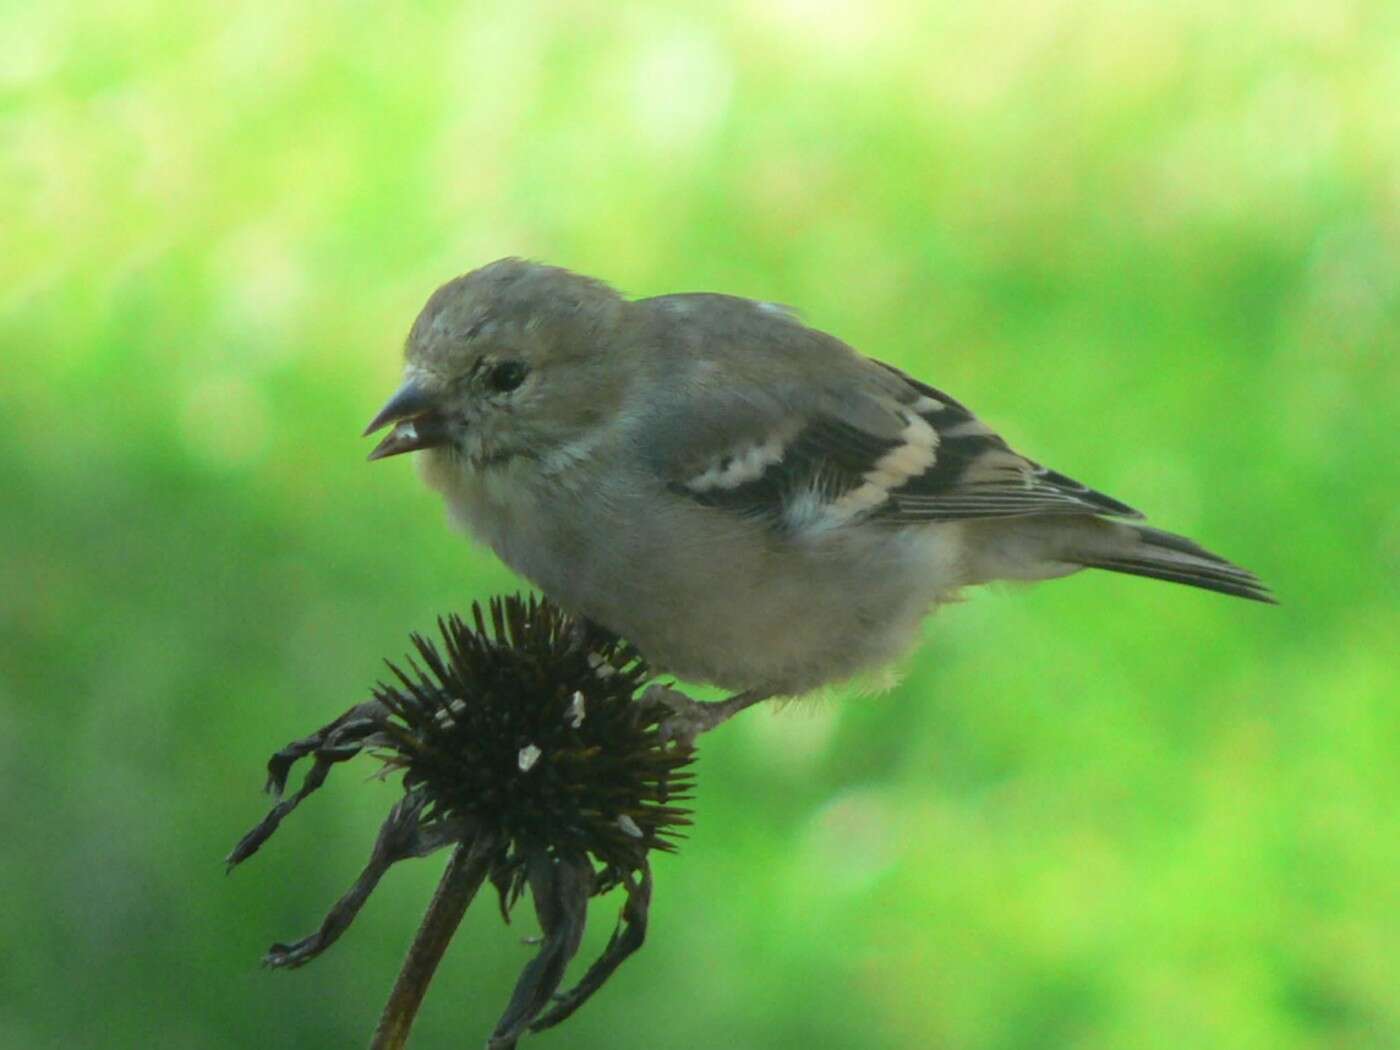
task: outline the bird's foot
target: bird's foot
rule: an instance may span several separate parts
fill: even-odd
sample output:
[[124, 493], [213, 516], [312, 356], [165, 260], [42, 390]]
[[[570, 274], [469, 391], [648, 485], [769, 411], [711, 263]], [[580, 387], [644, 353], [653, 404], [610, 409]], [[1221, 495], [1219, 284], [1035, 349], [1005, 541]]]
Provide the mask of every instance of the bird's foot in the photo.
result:
[[568, 635], [568, 643], [570, 647], [587, 653], [595, 653], [617, 639], [616, 635], [586, 617], [579, 616], [572, 620]]
[[691, 747], [698, 736], [713, 729], [747, 708], [769, 697], [769, 693], [758, 690], [747, 690], [722, 701], [708, 702], [695, 700], [668, 686], [654, 685], [647, 689], [643, 696], [643, 703], [656, 704], [669, 708], [671, 714], [660, 723], [660, 732], [663, 743], [674, 740], [684, 747]]

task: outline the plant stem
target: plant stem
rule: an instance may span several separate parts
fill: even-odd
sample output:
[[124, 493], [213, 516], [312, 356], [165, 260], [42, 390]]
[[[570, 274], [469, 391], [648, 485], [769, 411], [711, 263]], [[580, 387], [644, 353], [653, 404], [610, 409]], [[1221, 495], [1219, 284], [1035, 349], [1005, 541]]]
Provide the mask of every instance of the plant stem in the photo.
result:
[[438, 885], [381, 1015], [369, 1050], [399, 1050], [406, 1046], [411, 1027], [435, 972], [468, 907], [478, 891], [489, 869], [490, 850], [485, 842], [479, 839], [457, 846]]

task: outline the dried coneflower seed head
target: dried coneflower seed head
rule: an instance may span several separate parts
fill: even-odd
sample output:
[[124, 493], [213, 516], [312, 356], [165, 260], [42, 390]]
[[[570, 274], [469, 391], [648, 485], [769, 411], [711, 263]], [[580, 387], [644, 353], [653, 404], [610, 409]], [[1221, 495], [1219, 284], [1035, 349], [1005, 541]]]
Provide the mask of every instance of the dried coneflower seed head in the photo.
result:
[[389, 765], [402, 767], [406, 790], [423, 790], [431, 805], [424, 817], [465, 818], [491, 834], [516, 858], [535, 850], [588, 855], [602, 865], [599, 890], [640, 869], [649, 849], [670, 850], [678, 828], [689, 823], [687, 811], [674, 804], [688, 798], [690, 749], [664, 744], [656, 727], [665, 711], [638, 704], [633, 698], [649, 673], [633, 649], [612, 639], [590, 647], [556, 607], [532, 598], [511, 602], [492, 600], [488, 618], [474, 605], [472, 627], [455, 615], [439, 623], [444, 647], [441, 653], [424, 636], [412, 636], [417, 655], [405, 668], [389, 664], [396, 682], [378, 686], [374, 698], [396, 717], [377, 752]]
[[[528, 890], [543, 932], [539, 953], [525, 969], [488, 1045], [495, 1050], [513, 1048], [521, 1035], [557, 1024], [584, 1003], [644, 940], [652, 891], [649, 851], [672, 850], [688, 815], [692, 747], [661, 732], [671, 709], [637, 695], [650, 674], [634, 650], [617, 640], [595, 638], [546, 600], [515, 597], [491, 600], [487, 612], [473, 604], [470, 624], [456, 616], [439, 621], [443, 648], [417, 634], [412, 638], [416, 654], [401, 667], [390, 662], [393, 681], [376, 686], [372, 698], [310, 735], [285, 747], [269, 761], [269, 789], [281, 797], [292, 765], [309, 756], [313, 763], [299, 790], [280, 800], [228, 856], [230, 868], [255, 853], [299, 803], [323, 784], [331, 768], [368, 749], [401, 775], [404, 792], [384, 821], [366, 868], [313, 934], [294, 943], [272, 945], [268, 965], [286, 969], [307, 963], [340, 938], [391, 865], [453, 845], [457, 847], [443, 885], [453, 884], [458, 917], [486, 878], [496, 887], [504, 916]], [[627, 894], [618, 927], [601, 955], [569, 993], [556, 994], [568, 963], [580, 946], [589, 898], [620, 884]], [[376, 1035], [376, 1046], [399, 1045], [431, 970], [416, 970], [413, 951]], [[399, 996], [406, 974], [419, 973], [416, 995]], [[446, 942], [421, 935], [414, 949], [431, 943], [439, 955]]]

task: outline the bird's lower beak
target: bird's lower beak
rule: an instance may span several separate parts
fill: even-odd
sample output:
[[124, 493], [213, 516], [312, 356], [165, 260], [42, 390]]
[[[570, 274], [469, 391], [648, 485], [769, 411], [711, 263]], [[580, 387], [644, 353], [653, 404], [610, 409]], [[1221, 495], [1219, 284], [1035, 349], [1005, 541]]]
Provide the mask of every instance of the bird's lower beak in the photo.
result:
[[372, 461], [412, 451], [445, 445], [452, 439], [446, 418], [439, 410], [435, 396], [414, 379], [409, 379], [395, 393], [370, 423], [363, 434], [367, 436], [393, 423], [393, 427], [389, 432], [369, 454], [368, 459]]

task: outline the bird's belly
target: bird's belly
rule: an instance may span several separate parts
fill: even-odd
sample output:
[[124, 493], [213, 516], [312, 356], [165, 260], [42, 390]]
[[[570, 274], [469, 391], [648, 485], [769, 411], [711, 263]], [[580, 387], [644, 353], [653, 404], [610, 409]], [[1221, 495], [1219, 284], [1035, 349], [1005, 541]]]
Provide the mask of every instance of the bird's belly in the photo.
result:
[[758, 689], [776, 695], [796, 695], [885, 666], [902, 655], [917, 641], [921, 622], [932, 606], [953, 596], [960, 583], [952, 563], [958, 547], [952, 536], [939, 538], [926, 532], [913, 538], [883, 531], [849, 546], [818, 547], [777, 546], [746, 559], [716, 557], [703, 563], [682, 555], [655, 560], [651, 573], [622, 570], [582, 580], [539, 581], [544, 591], [633, 642], [655, 668], [687, 680], [713, 684], [732, 690]]
[[[446, 496], [453, 518], [567, 611], [590, 619], [634, 644], [656, 671], [733, 690], [760, 690], [776, 695], [795, 695], [887, 665], [913, 645], [928, 609], [953, 596], [966, 580], [961, 526], [955, 523], [902, 529], [852, 528], [804, 539], [778, 535], [766, 525], [721, 514], [696, 516], [694, 508], [671, 507], [684, 520], [668, 519], [666, 502], [653, 499], [637, 505], [624, 498], [575, 501], [557, 487], [525, 494], [526, 487], [503, 478], [464, 484], [460, 474], [424, 474]], [[607, 506], [612, 516], [604, 521], [589, 510]]]

